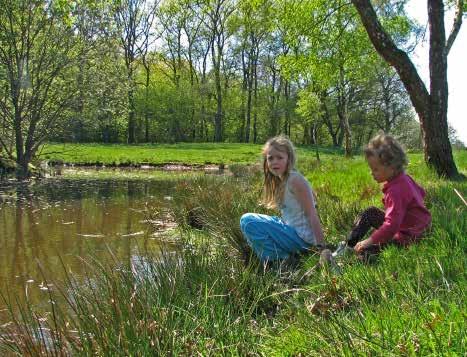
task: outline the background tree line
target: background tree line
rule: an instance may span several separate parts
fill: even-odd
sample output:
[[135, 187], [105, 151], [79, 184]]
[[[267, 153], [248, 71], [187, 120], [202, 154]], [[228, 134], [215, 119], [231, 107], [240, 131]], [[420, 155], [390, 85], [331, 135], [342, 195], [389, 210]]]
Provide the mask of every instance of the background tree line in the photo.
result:
[[[347, 155], [364, 144], [379, 130], [396, 134], [410, 149], [425, 146], [426, 161], [439, 166], [431, 151], [443, 148], [442, 155], [452, 156], [448, 138], [446, 96], [434, 97], [418, 80], [406, 75], [401, 66], [411, 64], [407, 57], [400, 66], [378, 48], [372, 36], [371, 22], [366, 21], [364, 7], [373, 11], [374, 17], [396, 53], [409, 53], [424, 34], [423, 29], [404, 14], [404, 1], [378, 1], [374, 7], [369, 1], [317, 0], [42, 0], [0, 0], [0, 143], [3, 153], [15, 159], [26, 175], [27, 166], [45, 141], [127, 143], [231, 141], [260, 143], [272, 135], [288, 134], [296, 143], [330, 145], [344, 148]], [[442, 69], [455, 35], [430, 46], [444, 53], [444, 57], [430, 59]], [[464, 1], [456, 1], [459, 14], [452, 29], [458, 32], [465, 9]], [[450, 4], [429, 0], [429, 11], [440, 11]], [[452, 159], [451, 166], [438, 169], [438, 173], [449, 176], [458, 172]], [[418, 106], [409, 80], [414, 81], [422, 103]], [[447, 89], [447, 79], [435, 79], [436, 88]], [[444, 12], [430, 16], [431, 23], [444, 18]], [[441, 118], [441, 128], [431, 124], [434, 115]], [[419, 111], [425, 104], [433, 111]]]

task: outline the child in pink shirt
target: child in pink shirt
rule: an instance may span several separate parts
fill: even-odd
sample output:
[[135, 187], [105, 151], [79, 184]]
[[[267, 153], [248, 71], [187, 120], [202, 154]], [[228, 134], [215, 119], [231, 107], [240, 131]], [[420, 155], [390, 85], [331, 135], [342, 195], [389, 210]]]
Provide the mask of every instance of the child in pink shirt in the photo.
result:
[[[431, 215], [424, 203], [425, 191], [408, 175], [404, 171], [407, 161], [406, 155], [398, 142], [389, 135], [381, 134], [372, 139], [365, 150], [365, 155], [373, 177], [378, 183], [384, 183], [382, 190], [384, 194], [383, 201], [385, 212], [375, 207], [370, 207], [360, 214], [347, 240], [347, 244], [355, 250], [359, 258], [366, 261], [371, 255], [378, 254], [382, 248], [389, 243], [404, 246], [421, 239], [423, 233], [431, 225]], [[375, 228], [369, 238], [361, 240], [371, 228]]]

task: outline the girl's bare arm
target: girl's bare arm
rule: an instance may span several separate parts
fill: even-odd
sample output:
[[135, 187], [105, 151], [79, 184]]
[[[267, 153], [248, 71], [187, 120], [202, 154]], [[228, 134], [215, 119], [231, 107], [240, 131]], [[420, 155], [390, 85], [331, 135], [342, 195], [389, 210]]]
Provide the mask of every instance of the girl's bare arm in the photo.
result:
[[314, 200], [312, 192], [306, 180], [299, 176], [291, 178], [290, 184], [293, 191], [297, 199], [301, 205], [305, 213], [308, 218], [316, 240], [316, 245], [321, 245], [325, 244], [324, 236], [321, 225], [316, 208], [314, 204]]

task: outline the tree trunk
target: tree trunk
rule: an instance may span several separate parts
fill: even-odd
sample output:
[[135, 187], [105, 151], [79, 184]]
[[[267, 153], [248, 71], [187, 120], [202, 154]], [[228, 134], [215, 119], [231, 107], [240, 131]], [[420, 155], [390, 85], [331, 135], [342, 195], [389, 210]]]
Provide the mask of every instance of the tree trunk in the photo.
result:
[[84, 70], [84, 63], [85, 61], [84, 56], [80, 56], [78, 68], [79, 68], [77, 76], [78, 96], [77, 94], [75, 113], [74, 112], [76, 123], [73, 127], [72, 132], [72, 141], [78, 142], [82, 141], [84, 136], [83, 129], [84, 104], [84, 74], [83, 76]]
[[443, 1], [436, 1], [432, 0], [428, 2], [428, 12], [430, 32], [429, 71], [430, 69], [430, 117], [422, 122], [424, 136], [425, 160], [437, 170], [438, 175], [452, 177], [458, 174], [457, 168], [453, 158], [451, 145], [449, 140], [447, 119], [448, 103], [447, 59], [446, 42], [444, 23], [444, 6]]
[[352, 157], [352, 136], [349, 122], [348, 118], [347, 101], [348, 101], [347, 96], [345, 82], [343, 65], [341, 63], [340, 68], [340, 76], [339, 85], [337, 86], [338, 96], [338, 100], [337, 111], [340, 121], [343, 128], [345, 143], [345, 156], [349, 158]]
[[208, 141], [209, 135], [207, 119], [206, 103], [207, 101], [206, 95], [207, 77], [207, 60], [212, 43], [209, 43], [205, 51], [203, 52], [202, 67], [201, 79], [200, 92], [199, 92], [201, 104], [200, 111], [201, 126], [200, 130], [202, 141]]
[[[377, 17], [376, 13], [369, 0], [351, 0], [357, 10], [370, 39], [376, 50], [384, 60], [396, 69], [408, 93], [420, 120], [424, 144], [425, 161], [428, 165], [433, 167], [439, 176], [451, 178], [457, 176], [458, 171], [454, 161], [448, 135], [447, 114], [448, 91], [447, 74], [447, 53], [449, 49], [446, 45], [444, 22], [444, 5], [442, 0], [428, 0], [428, 17], [430, 32], [430, 49], [429, 53], [430, 81], [430, 94], [426, 89], [413, 64], [406, 53], [398, 48], [382, 26]], [[448, 42], [452, 44], [451, 37]]]
[[242, 48], [242, 57], [241, 55], [242, 63], [242, 78], [243, 76], [242, 85], [241, 95], [240, 114], [240, 118], [241, 122], [239, 134], [239, 139], [240, 143], [245, 141], [246, 123], [245, 125], [246, 115], [245, 98], [245, 94], [247, 90], [247, 68], [245, 60], [245, 50], [246, 49]]
[[258, 124], [257, 116], [258, 110], [258, 88], [257, 67], [257, 51], [255, 51], [254, 62], [253, 66], [254, 86], [254, 103], [253, 120], [253, 143], [257, 144], [258, 130], [257, 128]]
[[326, 103], [327, 92], [323, 92], [322, 94], [321, 92], [320, 99], [322, 104], [323, 110], [323, 114], [322, 118], [324, 123], [325, 124], [332, 139], [332, 142], [334, 147], [339, 147], [337, 135], [338, 133], [338, 129], [334, 131], [330, 113], [329, 114], [329, 109]]
[[218, 46], [216, 55], [214, 48], [215, 44], [213, 42], [213, 47], [212, 51], [214, 70], [215, 77], [216, 97], [217, 107], [215, 117], [215, 124], [214, 141], [218, 142], [222, 141], [222, 92], [220, 71], [221, 61], [221, 51], [222, 49]]
[[16, 175], [17, 180], [20, 181], [27, 179], [29, 176], [29, 169], [28, 165], [29, 161], [23, 156], [22, 160], [17, 160], [17, 164]]
[[16, 162], [17, 166], [16, 171], [16, 176], [17, 180], [23, 180], [29, 177], [29, 173], [28, 166], [28, 162], [26, 154], [24, 151], [24, 140], [22, 130], [22, 120], [21, 113], [19, 113], [19, 108], [14, 100], [15, 110], [15, 117], [14, 121], [15, 133], [16, 155]]
[[339, 120], [337, 139], [337, 146], [341, 148], [344, 141], [344, 136], [345, 130], [344, 132], [343, 124], [341, 120]]
[[319, 127], [317, 122], [315, 121], [313, 125], [312, 132], [312, 136], [315, 147], [315, 152], [316, 158], [319, 163], [320, 160], [319, 152], [318, 139], [318, 134], [317, 136], [318, 129]]
[[150, 140], [149, 139], [150, 134], [149, 131], [150, 122], [149, 121], [149, 94], [150, 74], [150, 70], [149, 66], [146, 69], [145, 93], [144, 117], [145, 121], [145, 141], [147, 144]]
[[128, 115], [129, 119], [128, 120], [128, 143], [131, 144], [135, 143], [135, 131], [136, 125], [135, 114], [134, 95], [133, 90], [132, 88], [128, 90], [129, 111]]
[[246, 143], [249, 143], [250, 139], [251, 122], [252, 102], [253, 80], [252, 68], [251, 51], [250, 53], [250, 57], [248, 61], [247, 84], [247, 98], [246, 117], [245, 140]]
[[269, 136], [274, 136], [277, 134], [278, 126], [278, 121], [279, 121], [277, 108], [276, 107], [276, 101], [277, 103], [276, 96], [276, 82], [277, 80], [276, 71], [274, 67], [275, 66], [271, 66], [272, 76], [271, 90], [270, 109], [270, 121]]
[[[192, 56], [191, 51], [192, 51], [191, 46], [190, 44], [189, 46], [188, 57], [189, 61], [190, 75], [190, 93], [193, 99], [195, 95], [195, 81]], [[191, 118], [190, 123], [191, 121], [192, 129], [192, 141], [194, 142], [196, 141], [197, 131], [197, 124], [195, 116], [196, 116], [195, 111], [195, 104], [192, 98]]]
[[289, 109], [290, 89], [290, 85], [288, 80], [285, 80], [284, 90], [285, 106], [285, 113], [284, 128], [283, 130], [285, 135], [291, 136], [290, 135], [290, 114]]

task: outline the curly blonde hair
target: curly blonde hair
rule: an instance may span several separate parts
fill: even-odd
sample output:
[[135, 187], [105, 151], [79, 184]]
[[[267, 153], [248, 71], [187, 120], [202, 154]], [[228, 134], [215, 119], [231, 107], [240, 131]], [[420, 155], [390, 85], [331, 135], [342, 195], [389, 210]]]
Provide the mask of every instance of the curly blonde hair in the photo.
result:
[[[296, 156], [294, 146], [288, 137], [281, 135], [269, 139], [262, 148], [263, 161], [264, 183], [263, 196], [262, 203], [269, 208], [277, 208], [282, 203], [285, 189], [285, 183], [286, 183], [290, 173], [295, 168]], [[283, 177], [276, 176], [269, 171], [267, 160], [267, 153], [271, 147], [279, 151], [287, 154], [288, 160], [287, 169]]]
[[371, 139], [367, 147], [365, 148], [364, 153], [366, 158], [371, 157], [377, 157], [384, 166], [390, 166], [398, 173], [402, 172], [408, 163], [407, 157], [400, 143], [396, 139], [389, 135], [381, 133]]

